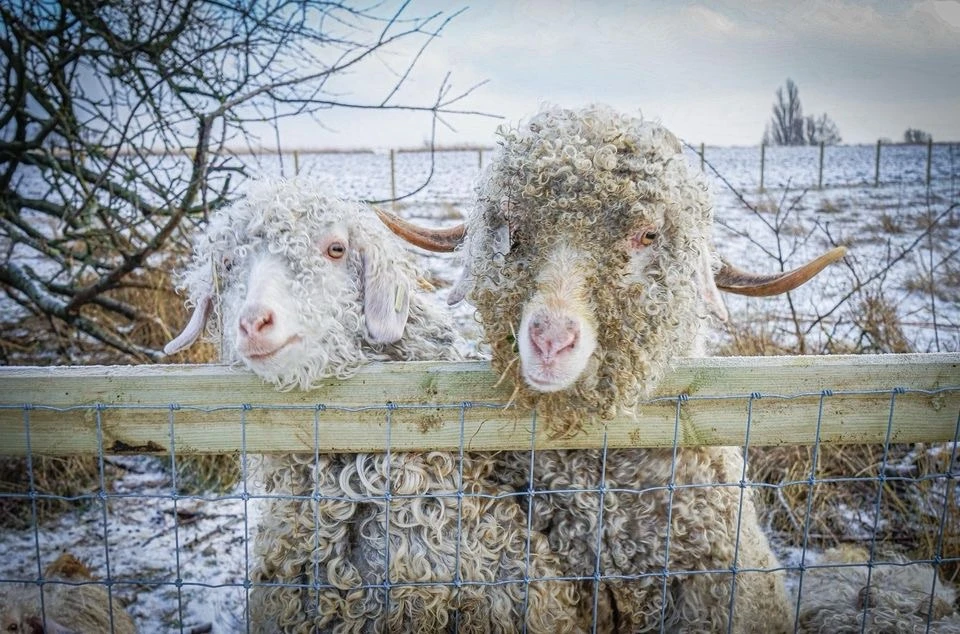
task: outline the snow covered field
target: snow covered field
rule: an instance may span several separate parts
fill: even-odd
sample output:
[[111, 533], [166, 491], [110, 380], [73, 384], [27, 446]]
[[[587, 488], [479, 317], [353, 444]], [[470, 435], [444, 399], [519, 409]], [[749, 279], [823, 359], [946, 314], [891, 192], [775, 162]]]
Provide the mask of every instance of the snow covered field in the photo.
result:
[[[850, 247], [852, 269], [837, 266], [810, 286], [791, 294], [792, 308], [786, 297], [766, 300], [727, 297], [732, 320], [737, 323], [761, 322], [789, 344], [795, 332], [793, 313], [807, 326], [819, 317], [824, 319], [807, 333], [813, 352], [859, 328], [856, 300], [874, 296], [895, 306], [909, 345], [918, 351], [960, 350], [960, 209], [950, 207], [960, 201], [960, 146], [934, 146], [933, 185], [925, 186], [926, 146], [885, 147], [881, 165], [881, 185], [874, 188], [874, 146], [827, 148], [823, 190], [817, 190], [817, 148], [767, 148], [764, 193], [759, 192], [759, 148], [707, 148], [706, 159], [736, 192], [705, 167], [716, 199], [718, 249], [733, 262], [754, 270], [779, 268], [778, 253], [788, 268], [832, 245], [830, 239]], [[119, 475], [106, 503], [93, 496], [86, 508], [40, 526], [36, 532], [4, 529], [0, 537], [0, 582], [37, 579], [40, 569], [64, 549], [87, 560], [97, 575], [117, 580], [112, 592], [125, 602], [143, 632], [243, 631], [245, 542], [251, 522], [245, 519], [245, 503], [238, 494], [171, 499], [171, 483], [162, 459], [113, 457], [108, 467]], [[403, 216], [424, 224], [447, 224], [459, 221], [469, 206], [479, 161], [476, 150], [436, 154], [433, 179], [398, 207]], [[386, 199], [391, 191], [388, 154], [300, 155], [300, 175], [329, 175], [343, 196], [365, 199]], [[431, 167], [429, 153], [398, 154], [396, 192], [401, 195], [420, 187]], [[421, 253], [427, 274], [441, 301], [458, 273], [454, 256]], [[463, 304], [453, 309], [468, 341], [476, 342], [480, 335], [471, 307]], [[253, 171], [279, 175], [282, 167], [276, 157], [267, 157]], [[292, 156], [284, 156], [282, 173], [293, 175]], [[729, 337], [718, 329], [712, 343], [720, 347]], [[700, 158], [690, 151], [687, 158], [699, 170]], [[840, 302], [847, 308], [829, 312]], [[923, 282], [932, 271], [933, 284]]]

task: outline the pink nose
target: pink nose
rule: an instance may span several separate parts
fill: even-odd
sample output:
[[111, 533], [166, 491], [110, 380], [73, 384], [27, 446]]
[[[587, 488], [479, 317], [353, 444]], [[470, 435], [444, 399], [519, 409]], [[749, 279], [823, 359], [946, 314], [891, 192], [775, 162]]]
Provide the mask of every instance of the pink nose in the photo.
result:
[[262, 305], [254, 305], [245, 309], [241, 315], [239, 321], [239, 331], [246, 337], [250, 338], [265, 335], [273, 328], [275, 321], [275, 316], [272, 310]]
[[533, 316], [530, 322], [529, 329], [530, 341], [534, 350], [543, 361], [548, 361], [561, 354], [574, 349], [578, 341], [580, 330], [578, 323], [571, 318], [560, 316], [554, 316], [544, 313], [540, 313]]

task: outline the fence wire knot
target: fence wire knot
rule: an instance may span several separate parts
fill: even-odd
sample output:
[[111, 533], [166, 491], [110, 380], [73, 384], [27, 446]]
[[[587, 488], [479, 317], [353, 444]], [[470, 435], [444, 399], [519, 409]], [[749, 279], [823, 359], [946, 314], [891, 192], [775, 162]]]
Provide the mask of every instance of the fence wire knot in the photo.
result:
[[241, 404], [240, 409], [243, 411], [251, 411], [252, 409], [252, 405], [248, 403], [243, 403], [245, 404]]
[[759, 392], [752, 392], [750, 395], [750, 399], [753, 400], [757, 400], [762, 398], [762, 394]]
[[821, 392], [821, 396], [826, 397], [832, 397], [834, 392], [830, 389], [823, 389]]
[[34, 405], [31, 403], [25, 403], [22, 405], [22, 409], [26, 411], [29, 411], [34, 409]]
[[178, 403], [170, 403], [168, 406], [169, 410], [173, 411], [177, 411], [181, 409], [181, 405]]
[[678, 401], [681, 403], [686, 403], [688, 402], [690, 397], [688, 393], [682, 393], [677, 396]]
[[893, 387], [893, 394], [897, 395], [901, 395], [906, 393], [906, 388], [897, 386], [899, 387]]
[[392, 401], [388, 401], [386, 404], [386, 409], [389, 411], [394, 411], [398, 409], [399, 407], [396, 403]]
[[327, 406], [325, 404], [321, 403], [317, 403], [315, 406], [315, 411], [319, 412], [323, 412], [327, 410]]

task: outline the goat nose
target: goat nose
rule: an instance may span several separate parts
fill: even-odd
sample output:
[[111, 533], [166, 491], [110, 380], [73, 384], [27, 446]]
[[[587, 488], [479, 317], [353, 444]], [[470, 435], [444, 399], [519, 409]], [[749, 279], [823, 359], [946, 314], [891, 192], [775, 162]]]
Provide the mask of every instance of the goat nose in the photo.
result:
[[239, 321], [239, 329], [242, 334], [247, 337], [251, 337], [266, 334], [273, 326], [275, 322], [275, 316], [273, 310], [261, 305], [257, 305], [245, 309], [241, 315]]
[[529, 332], [530, 341], [536, 353], [544, 360], [549, 360], [559, 354], [573, 349], [576, 345], [580, 330], [579, 325], [573, 318], [541, 314], [536, 316], [530, 321]]

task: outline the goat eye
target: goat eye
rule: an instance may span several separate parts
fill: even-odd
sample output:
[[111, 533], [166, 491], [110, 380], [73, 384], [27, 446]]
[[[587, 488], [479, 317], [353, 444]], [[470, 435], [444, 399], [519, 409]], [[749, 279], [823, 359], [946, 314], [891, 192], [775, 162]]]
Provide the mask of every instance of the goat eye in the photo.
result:
[[658, 238], [658, 232], [650, 228], [646, 228], [633, 235], [630, 241], [630, 246], [634, 249], [641, 249], [650, 245]]
[[346, 247], [340, 242], [335, 241], [330, 244], [327, 248], [326, 252], [329, 257], [333, 259], [340, 259], [345, 255], [346, 251]]

